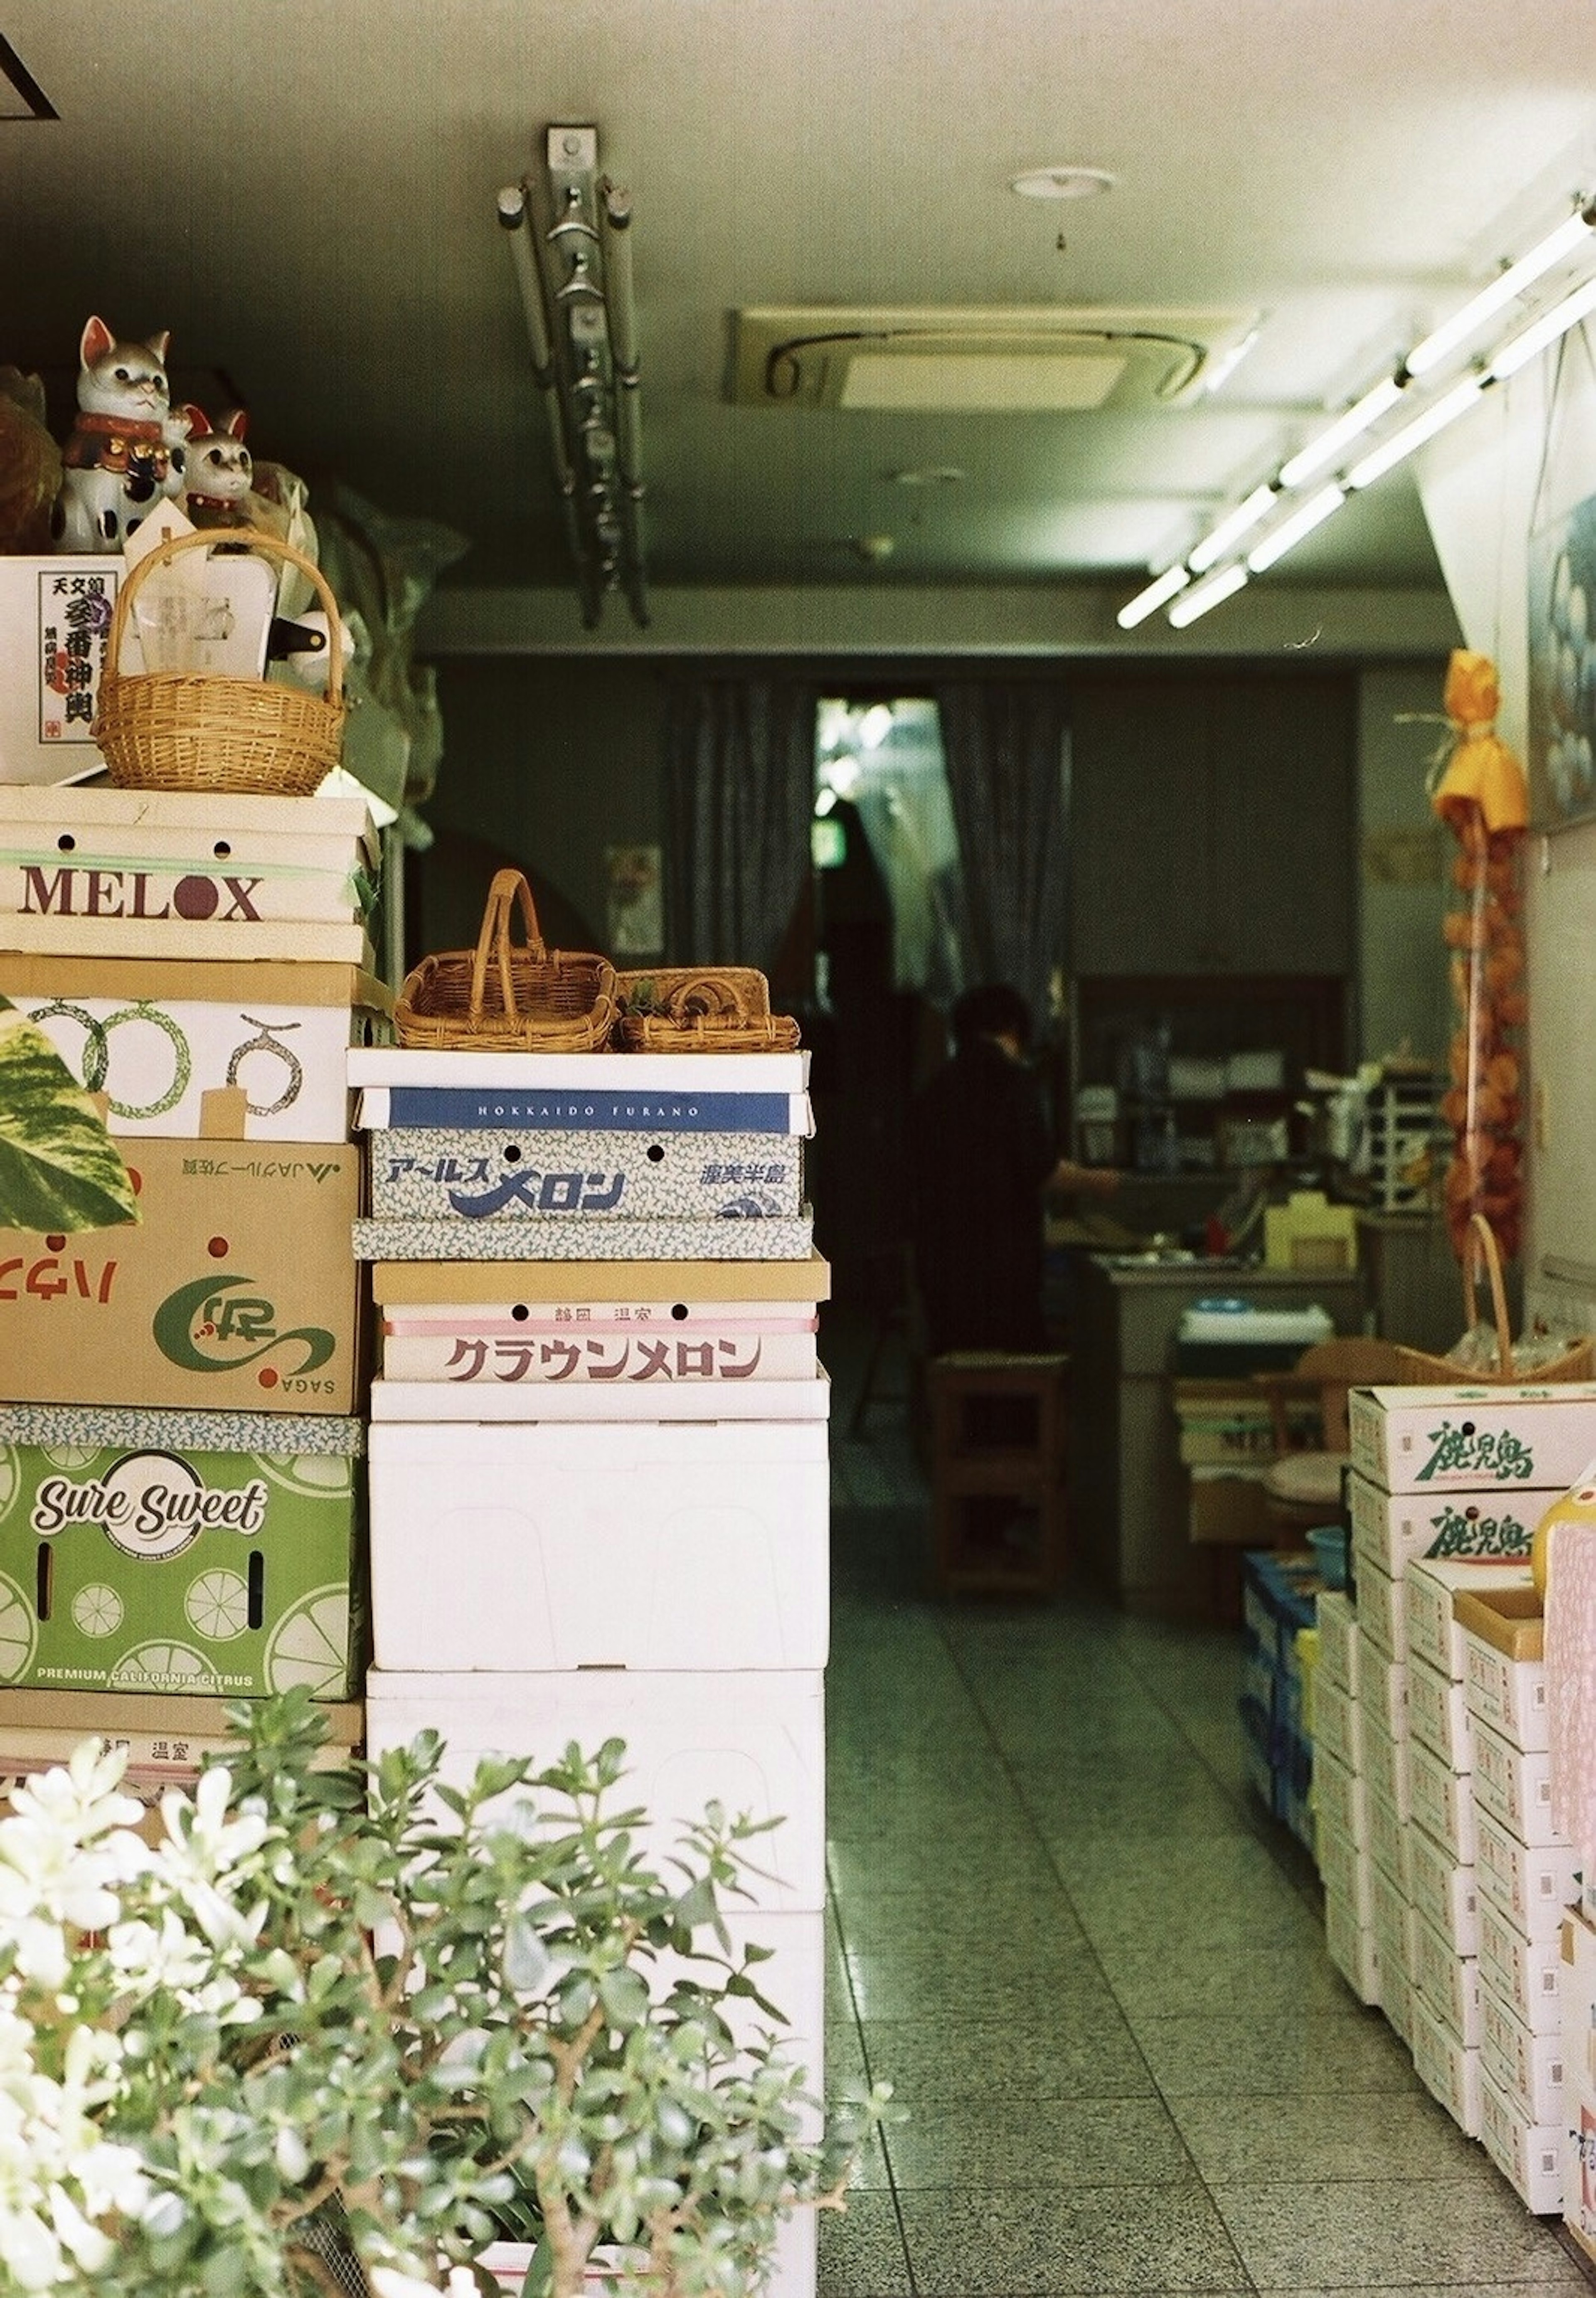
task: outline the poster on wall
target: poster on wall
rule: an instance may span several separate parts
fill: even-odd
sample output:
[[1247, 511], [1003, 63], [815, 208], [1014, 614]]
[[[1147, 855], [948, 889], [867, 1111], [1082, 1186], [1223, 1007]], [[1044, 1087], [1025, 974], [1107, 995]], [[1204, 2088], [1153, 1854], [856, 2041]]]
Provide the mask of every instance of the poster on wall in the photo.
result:
[[664, 947], [662, 850], [656, 845], [608, 846], [605, 849], [608, 946], [616, 959], [658, 957]]
[[1596, 814], [1596, 497], [1589, 498], [1531, 537], [1529, 554], [1529, 757], [1532, 820], [1536, 828], [1551, 830]]

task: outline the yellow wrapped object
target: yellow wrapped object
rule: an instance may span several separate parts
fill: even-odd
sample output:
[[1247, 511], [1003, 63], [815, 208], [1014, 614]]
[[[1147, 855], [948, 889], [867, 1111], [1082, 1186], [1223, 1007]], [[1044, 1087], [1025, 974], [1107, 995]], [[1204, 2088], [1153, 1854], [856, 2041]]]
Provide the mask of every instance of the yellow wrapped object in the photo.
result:
[[1528, 788], [1523, 766], [1516, 755], [1493, 732], [1500, 704], [1500, 690], [1496, 668], [1489, 656], [1455, 649], [1451, 655], [1443, 699], [1446, 715], [1458, 729], [1458, 741], [1433, 797], [1434, 811], [1455, 827], [1466, 810], [1476, 808], [1488, 834], [1525, 830], [1529, 822]]

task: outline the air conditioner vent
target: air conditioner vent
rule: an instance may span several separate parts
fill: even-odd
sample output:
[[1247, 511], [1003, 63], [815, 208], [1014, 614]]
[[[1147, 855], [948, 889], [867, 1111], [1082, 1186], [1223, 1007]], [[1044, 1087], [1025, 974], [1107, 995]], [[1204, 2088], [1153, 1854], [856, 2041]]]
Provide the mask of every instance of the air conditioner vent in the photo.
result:
[[1202, 392], [1204, 377], [1258, 326], [1257, 311], [1182, 310], [1022, 308], [911, 309], [808, 307], [749, 309], [734, 313], [732, 398], [737, 404], [947, 413], [1074, 412], [1178, 405]]

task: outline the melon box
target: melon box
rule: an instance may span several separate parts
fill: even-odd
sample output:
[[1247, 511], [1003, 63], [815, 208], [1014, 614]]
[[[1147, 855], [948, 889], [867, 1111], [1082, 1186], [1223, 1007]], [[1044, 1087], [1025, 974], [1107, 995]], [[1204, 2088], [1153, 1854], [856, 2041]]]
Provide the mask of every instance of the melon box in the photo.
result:
[[258, 1697], [302, 1683], [318, 1699], [343, 1700], [358, 1686], [364, 1624], [351, 1600], [357, 1552], [362, 1423], [337, 1417], [15, 1405], [0, 1408], [0, 1683], [64, 1690]]

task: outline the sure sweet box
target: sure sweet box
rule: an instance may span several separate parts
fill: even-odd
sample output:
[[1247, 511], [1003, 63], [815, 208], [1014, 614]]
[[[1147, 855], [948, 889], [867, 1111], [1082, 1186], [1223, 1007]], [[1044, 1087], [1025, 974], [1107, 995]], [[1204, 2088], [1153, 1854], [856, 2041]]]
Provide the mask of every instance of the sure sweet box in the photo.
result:
[[402, 1421], [373, 1424], [369, 1451], [371, 1582], [376, 1663], [383, 1671], [508, 1676], [536, 1670], [706, 1670], [718, 1679], [704, 1694], [713, 1710], [724, 1672], [823, 1667], [829, 1642], [829, 1468], [824, 1424], [465, 1425]]
[[349, 1418], [15, 1405], [0, 1407], [0, 1682], [55, 1690], [257, 1697], [303, 1684], [317, 1699], [345, 1701], [359, 1686], [360, 1608], [354, 1598], [359, 1527], [358, 1459], [365, 1441], [362, 1424]]
[[47, 1034], [78, 1083], [105, 1096], [107, 1122], [114, 1134], [194, 1140], [209, 1130], [205, 1095], [241, 1087], [243, 1138], [313, 1142], [343, 1140], [349, 1131], [348, 1052], [388, 1031], [392, 998], [383, 984], [354, 966], [283, 962], [190, 963], [178, 958], [135, 960], [37, 955], [0, 951], [0, 992]]
[[349, 1414], [364, 1386], [358, 1276], [349, 1251], [350, 1225], [359, 1205], [360, 1152], [352, 1145], [149, 1139], [128, 1151], [140, 1217], [136, 1223], [62, 1235], [0, 1230], [0, 1354], [5, 1390], [17, 1401], [267, 1412]]

